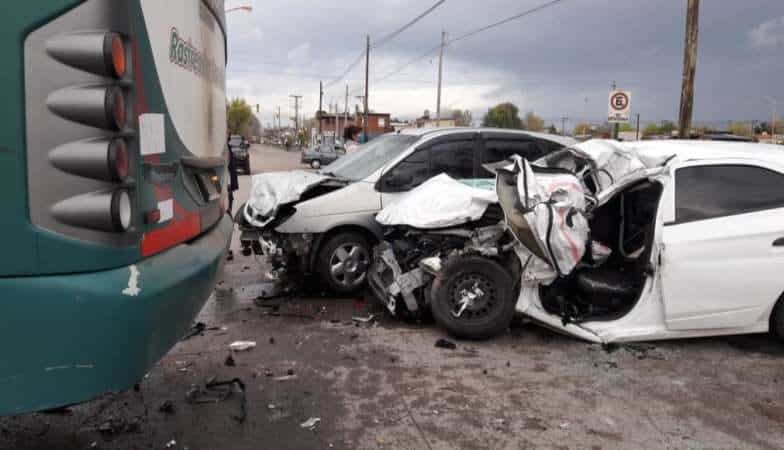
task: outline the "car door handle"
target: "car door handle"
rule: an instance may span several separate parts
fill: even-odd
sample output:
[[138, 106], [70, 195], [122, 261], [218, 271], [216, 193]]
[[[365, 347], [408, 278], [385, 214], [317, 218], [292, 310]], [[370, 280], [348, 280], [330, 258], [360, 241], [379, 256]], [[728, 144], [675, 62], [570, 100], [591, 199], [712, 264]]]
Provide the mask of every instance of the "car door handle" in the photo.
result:
[[784, 247], [784, 237], [783, 237], [774, 241], [772, 245], [775, 247]]

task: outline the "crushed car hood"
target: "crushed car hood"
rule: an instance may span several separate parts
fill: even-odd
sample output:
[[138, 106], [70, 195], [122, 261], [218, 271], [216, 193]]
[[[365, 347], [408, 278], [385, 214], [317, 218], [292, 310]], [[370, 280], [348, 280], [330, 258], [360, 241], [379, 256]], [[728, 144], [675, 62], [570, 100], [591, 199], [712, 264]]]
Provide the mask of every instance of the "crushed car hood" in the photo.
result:
[[400, 200], [381, 210], [376, 217], [376, 221], [385, 226], [408, 226], [421, 229], [436, 229], [456, 226], [479, 220], [485, 213], [490, 205], [499, 201], [491, 183], [480, 180], [470, 180], [470, 185], [452, 178], [444, 173], [431, 179], [404, 195]]
[[252, 178], [252, 185], [248, 201], [245, 206], [244, 213], [246, 221], [255, 227], [263, 227], [274, 220], [280, 206], [298, 201], [309, 190], [332, 179], [320, 174], [298, 170], [286, 172], [274, 172], [255, 175]]

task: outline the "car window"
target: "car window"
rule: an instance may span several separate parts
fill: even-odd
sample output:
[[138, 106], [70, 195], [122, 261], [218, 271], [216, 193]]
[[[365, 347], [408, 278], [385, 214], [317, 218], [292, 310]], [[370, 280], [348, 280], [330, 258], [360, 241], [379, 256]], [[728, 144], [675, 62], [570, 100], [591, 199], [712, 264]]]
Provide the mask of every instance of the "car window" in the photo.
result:
[[435, 176], [444, 173], [455, 179], [470, 179], [474, 178], [474, 142], [470, 140], [444, 142], [435, 145], [430, 148], [430, 175]]
[[412, 189], [423, 183], [430, 178], [429, 153], [429, 149], [422, 149], [416, 151], [400, 162], [391, 170], [385, 174], [382, 180], [382, 190], [385, 192], [404, 192]]
[[530, 161], [538, 159], [543, 153], [536, 141], [527, 139], [485, 139], [483, 148], [481, 154], [481, 164], [488, 164], [503, 161], [516, 154]]
[[678, 169], [675, 174], [676, 208], [676, 222], [681, 223], [690, 222], [784, 207], [784, 175], [764, 168], [744, 165], [719, 165], [715, 166], [697, 166]]
[[354, 181], [362, 180], [388, 163], [399, 156], [418, 140], [418, 136], [394, 134], [387, 134], [376, 138], [365, 144], [323, 169], [322, 173]]

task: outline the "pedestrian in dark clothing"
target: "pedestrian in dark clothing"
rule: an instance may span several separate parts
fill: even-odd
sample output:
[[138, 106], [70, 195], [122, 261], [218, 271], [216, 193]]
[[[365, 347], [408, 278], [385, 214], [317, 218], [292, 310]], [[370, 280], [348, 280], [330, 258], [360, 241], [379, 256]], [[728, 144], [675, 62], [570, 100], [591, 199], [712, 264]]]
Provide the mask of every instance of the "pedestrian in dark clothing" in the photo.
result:
[[239, 187], [237, 169], [237, 165], [235, 159], [233, 151], [229, 147], [228, 170], [229, 179], [228, 188], [228, 196], [229, 200], [228, 211], [227, 211], [230, 216], [233, 217], [233, 213], [234, 191], [238, 191]]

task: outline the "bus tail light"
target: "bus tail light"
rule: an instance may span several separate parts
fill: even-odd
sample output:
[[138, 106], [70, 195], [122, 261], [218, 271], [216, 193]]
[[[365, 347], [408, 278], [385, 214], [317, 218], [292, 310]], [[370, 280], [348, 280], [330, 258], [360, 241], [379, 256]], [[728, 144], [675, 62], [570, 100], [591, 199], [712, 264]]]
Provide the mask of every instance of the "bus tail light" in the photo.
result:
[[107, 130], [121, 130], [125, 127], [127, 119], [127, 106], [122, 88], [115, 86], [81, 86], [65, 88], [54, 92], [47, 98], [47, 104], [50, 110], [64, 119], [90, 126]]
[[123, 139], [118, 138], [112, 139], [101, 138], [97, 139], [87, 140], [62, 145], [51, 152], [49, 157], [52, 165], [65, 172], [88, 178], [112, 182], [125, 182], [129, 175], [130, 161], [127, 147]]
[[112, 77], [120, 79], [126, 76], [128, 65], [128, 54], [125, 41], [118, 32], [83, 32], [73, 33], [56, 36], [47, 41], [46, 50], [50, 56], [62, 63], [75, 68], [98, 75]]
[[131, 198], [128, 192], [124, 188], [110, 192], [105, 192], [86, 194], [61, 201], [53, 206], [52, 213], [57, 220], [68, 225], [101, 231], [112, 232], [123, 232], [128, 230], [131, 226], [133, 214]]

